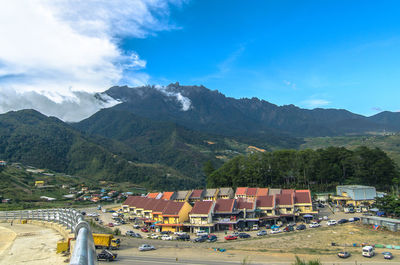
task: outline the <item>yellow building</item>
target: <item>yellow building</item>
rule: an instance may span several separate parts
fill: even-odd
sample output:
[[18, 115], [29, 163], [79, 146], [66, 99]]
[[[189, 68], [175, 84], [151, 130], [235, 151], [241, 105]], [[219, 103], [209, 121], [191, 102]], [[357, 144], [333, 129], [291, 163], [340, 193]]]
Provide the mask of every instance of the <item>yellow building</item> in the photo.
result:
[[300, 215], [309, 214], [318, 214], [318, 211], [313, 209], [312, 201], [311, 196], [310, 190], [296, 190], [294, 194], [295, 194], [295, 208], [296, 214]]
[[294, 216], [295, 211], [294, 202], [294, 197], [292, 193], [283, 193], [275, 195], [275, 200], [276, 200], [275, 204], [277, 205], [277, 210], [278, 208], [279, 215], [284, 216]]
[[261, 196], [257, 197], [256, 206], [257, 211], [260, 213], [261, 217], [272, 217], [277, 216], [276, 210], [275, 199], [275, 195], [268, 195], [264, 196]]
[[[166, 206], [162, 212], [161, 216], [158, 214], [158, 220], [162, 220], [158, 223], [156, 220], [155, 225], [160, 227], [162, 231], [168, 231], [175, 232], [182, 231], [184, 226], [184, 222], [189, 221], [189, 213], [192, 209], [192, 206], [187, 202], [181, 202], [169, 201]], [[153, 216], [154, 218], [154, 213]]]

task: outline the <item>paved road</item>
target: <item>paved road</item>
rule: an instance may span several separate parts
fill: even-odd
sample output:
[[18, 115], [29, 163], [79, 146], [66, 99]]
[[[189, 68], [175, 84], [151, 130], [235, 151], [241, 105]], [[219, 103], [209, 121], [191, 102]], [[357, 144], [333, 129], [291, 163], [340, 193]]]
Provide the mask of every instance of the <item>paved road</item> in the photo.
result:
[[[118, 264], [122, 265], [126, 265], [130, 264], [135, 265], [143, 264], [144, 265], [149, 264], [174, 265], [178, 264], [193, 265], [234, 265], [243, 264], [240, 262], [231, 262], [200, 260], [195, 260], [183, 259], [177, 260], [173, 258], [147, 257], [141, 256], [142, 257], [134, 256], [119, 256], [118, 259]], [[324, 265], [377, 265], [400, 264], [398, 263], [389, 263], [384, 261], [380, 262], [381, 261], [366, 260], [362, 260], [356, 263], [353, 261], [345, 262], [347, 261], [339, 262], [323, 262]], [[276, 261], [272, 262], [258, 263], [250, 262], [249, 265], [290, 265], [294, 262], [284, 262], [286, 261], [279, 262]], [[101, 262], [98, 264], [110, 264], [107, 262]]]

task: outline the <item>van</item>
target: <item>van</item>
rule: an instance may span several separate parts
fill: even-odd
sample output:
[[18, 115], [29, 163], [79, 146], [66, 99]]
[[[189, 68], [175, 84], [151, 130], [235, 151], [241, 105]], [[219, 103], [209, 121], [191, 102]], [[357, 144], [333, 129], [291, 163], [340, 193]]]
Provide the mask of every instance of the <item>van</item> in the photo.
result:
[[375, 255], [374, 248], [371, 246], [366, 246], [362, 248], [362, 256], [371, 258], [372, 257]]

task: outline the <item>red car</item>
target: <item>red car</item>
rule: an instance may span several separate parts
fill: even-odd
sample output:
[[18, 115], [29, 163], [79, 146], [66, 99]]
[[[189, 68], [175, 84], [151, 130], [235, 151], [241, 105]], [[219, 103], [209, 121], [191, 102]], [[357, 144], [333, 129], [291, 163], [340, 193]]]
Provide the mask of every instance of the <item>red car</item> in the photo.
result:
[[146, 228], [141, 228], [142, 233], [143, 232], [147, 232], [146, 233], [150, 231]]
[[229, 235], [225, 237], [225, 240], [236, 240], [237, 238], [237, 236]]
[[109, 223], [108, 226], [110, 227], [114, 227], [114, 224], [113, 223]]

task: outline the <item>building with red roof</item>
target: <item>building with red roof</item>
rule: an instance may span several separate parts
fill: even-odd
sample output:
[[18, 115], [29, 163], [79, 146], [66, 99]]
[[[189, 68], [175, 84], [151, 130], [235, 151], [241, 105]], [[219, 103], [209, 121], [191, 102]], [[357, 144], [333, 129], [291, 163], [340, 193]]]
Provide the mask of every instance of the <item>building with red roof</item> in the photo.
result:
[[196, 189], [198, 190], [193, 190], [190, 196], [189, 197], [189, 202], [192, 204], [196, 203], [195, 202], [203, 200], [204, 194], [205, 194], [205, 190], [203, 189]]
[[282, 193], [284, 194], [279, 194], [275, 195], [275, 203], [277, 207], [276, 207], [278, 211], [280, 216], [293, 217], [294, 217], [295, 212], [294, 201], [294, 194], [288, 193]]
[[196, 201], [189, 215], [190, 221], [189, 227], [191, 232], [196, 232], [201, 231], [212, 232], [215, 225], [212, 221], [212, 219], [216, 202], [211, 200], [209, 201]]
[[276, 217], [277, 217], [276, 208], [276, 204], [275, 195], [268, 195], [264, 196], [261, 196], [257, 197], [256, 205], [257, 209], [262, 217], [269, 217], [263, 219], [270, 219]]
[[161, 216], [157, 217], [160, 221], [155, 222], [154, 224], [159, 227], [161, 231], [165, 231], [176, 232], [182, 231], [184, 227], [184, 222], [189, 221], [189, 213], [192, 209], [192, 206], [188, 202], [184, 202], [168, 201], [163, 210]]
[[294, 192], [295, 206], [296, 210], [298, 214], [302, 215], [307, 214], [318, 214], [318, 211], [313, 209], [311, 194], [310, 190], [297, 190]]

